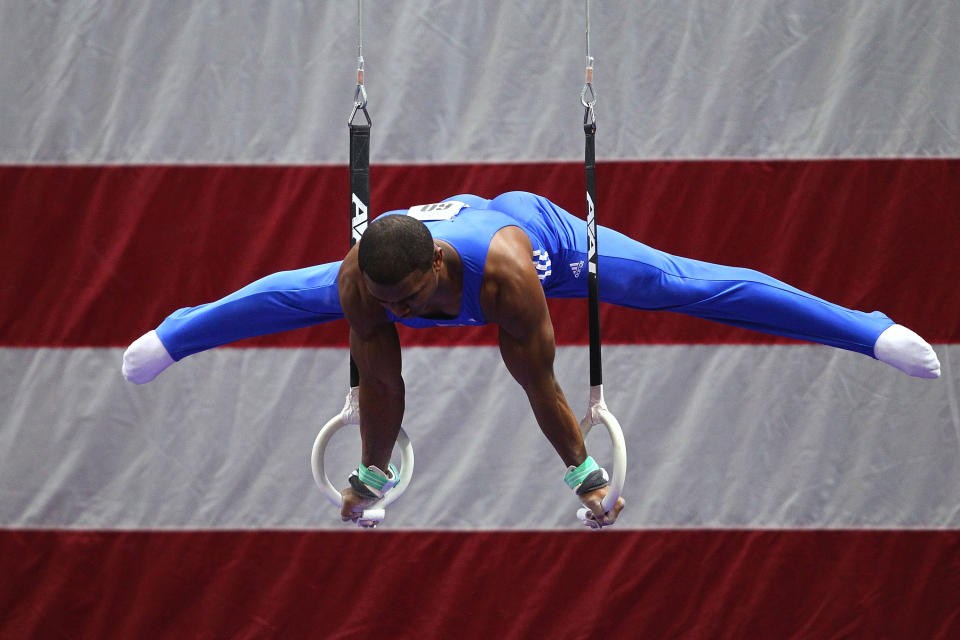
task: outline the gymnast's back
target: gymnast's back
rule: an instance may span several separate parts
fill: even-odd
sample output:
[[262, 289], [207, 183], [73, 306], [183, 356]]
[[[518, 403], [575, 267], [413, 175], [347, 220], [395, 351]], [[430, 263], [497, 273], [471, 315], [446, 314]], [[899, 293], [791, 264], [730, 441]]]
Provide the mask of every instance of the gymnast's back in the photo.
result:
[[503, 214], [516, 221], [517, 225], [527, 233], [535, 249], [539, 248], [553, 254], [569, 250], [582, 250], [586, 240], [585, 235], [577, 227], [584, 223], [544, 197], [526, 191], [510, 191], [489, 200], [472, 194], [459, 194], [443, 200], [464, 202], [473, 210], [492, 210]]

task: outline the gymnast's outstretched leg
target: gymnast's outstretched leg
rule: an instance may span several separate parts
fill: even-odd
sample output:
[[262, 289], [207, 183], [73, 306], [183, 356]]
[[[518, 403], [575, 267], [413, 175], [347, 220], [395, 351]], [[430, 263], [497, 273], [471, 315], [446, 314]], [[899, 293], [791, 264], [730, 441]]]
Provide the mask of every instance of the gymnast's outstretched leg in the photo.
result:
[[[651, 248], [611, 229], [600, 227], [598, 241], [600, 253], [599, 292], [601, 301], [639, 309], [673, 311], [767, 333], [805, 340], [850, 350], [874, 357], [913, 376], [929, 378], [940, 377], [940, 364], [931, 346], [918, 335], [878, 311], [867, 313], [846, 308], [814, 296], [755, 270], [718, 265], [675, 256]], [[574, 218], [582, 228], [584, 223]]]
[[126, 379], [137, 384], [147, 383], [176, 361], [201, 351], [246, 338], [299, 328], [343, 317], [337, 290], [337, 277], [341, 261], [269, 275], [215, 302], [181, 309], [171, 314], [156, 328], [134, 341], [124, 353], [122, 371]]

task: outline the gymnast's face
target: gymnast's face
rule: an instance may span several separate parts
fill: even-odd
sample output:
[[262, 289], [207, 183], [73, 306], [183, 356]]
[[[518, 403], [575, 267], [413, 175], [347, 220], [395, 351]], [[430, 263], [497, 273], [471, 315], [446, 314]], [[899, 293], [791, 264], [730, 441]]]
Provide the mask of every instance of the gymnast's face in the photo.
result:
[[436, 259], [431, 268], [425, 271], [417, 270], [412, 272], [396, 284], [388, 285], [379, 284], [371, 279], [365, 274], [363, 276], [368, 292], [386, 309], [398, 317], [402, 318], [419, 316], [430, 312], [429, 305], [431, 299], [437, 291], [439, 278], [439, 264]]

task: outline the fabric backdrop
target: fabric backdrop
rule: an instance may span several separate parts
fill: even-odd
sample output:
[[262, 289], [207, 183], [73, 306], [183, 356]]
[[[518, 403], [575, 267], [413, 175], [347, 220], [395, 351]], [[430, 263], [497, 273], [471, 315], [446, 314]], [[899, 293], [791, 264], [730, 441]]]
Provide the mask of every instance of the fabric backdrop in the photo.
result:
[[[960, 346], [960, 259], [960, 100], [959, 8], [952, 2], [609, 1], [592, 5], [591, 53], [596, 57], [598, 220], [672, 254], [759, 269], [849, 308], [883, 311], [933, 342], [944, 371], [939, 381], [913, 379], [867, 357], [667, 314], [602, 308], [606, 398], [625, 429], [629, 456], [624, 511], [615, 529], [581, 532], [560, 463], [498, 356], [495, 328], [401, 331], [408, 404], [404, 422], [418, 457], [413, 485], [373, 533], [345, 525], [311, 480], [308, 453], [319, 426], [340, 410], [347, 387], [346, 325], [341, 322], [251, 340], [186, 358], [146, 387], [127, 384], [118, 371], [124, 346], [178, 308], [212, 300], [268, 273], [339, 259], [348, 247], [347, 120], [356, 84], [356, 5], [351, 2], [66, 2], [0, 4], [0, 569], [0, 637], [351, 637], [386, 631], [402, 637], [956, 637], [960, 632]], [[532, 190], [583, 216], [582, 109], [584, 10], [582, 2], [367, 1], [364, 5], [364, 53], [372, 128], [372, 208], [375, 213], [471, 192], [487, 197], [513, 189]], [[586, 303], [552, 300], [559, 379], [577, 413], [587, 402]], [[359, 435], [344, 431], [327, 451], [330, 474], [343, 479], [359, 459]], [[593, 455], [609, 465], [609, 446], [599, 429], [587, 442]]]

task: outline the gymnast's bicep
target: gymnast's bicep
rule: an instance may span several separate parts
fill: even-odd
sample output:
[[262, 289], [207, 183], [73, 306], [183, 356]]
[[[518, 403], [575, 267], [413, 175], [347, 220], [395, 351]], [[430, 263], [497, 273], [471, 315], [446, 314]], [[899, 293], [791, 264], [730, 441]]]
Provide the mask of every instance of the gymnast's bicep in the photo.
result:
[[360, 373], [363, 383], [391, 387], [402, 386], [400, 342], [395, 325], [389, 320], [381, 305], [366, 292], [355, 257], [351, 251], [341, 268], [338, 280], [338, 288], [342, 309], [350, 327], [350, 351]]
[[520, 384], [529, 390], [539, 387], [551, 388], [554, 382], [553, 365], [555, 353], [555, 342], [553, 328], [545, 298], [537, 276], [530, 265], [531, 274], [520, 274], [501, 284], [498, 297], [497, 312], [499, 328], [499, 344], [502, 357], [509, 371]]

